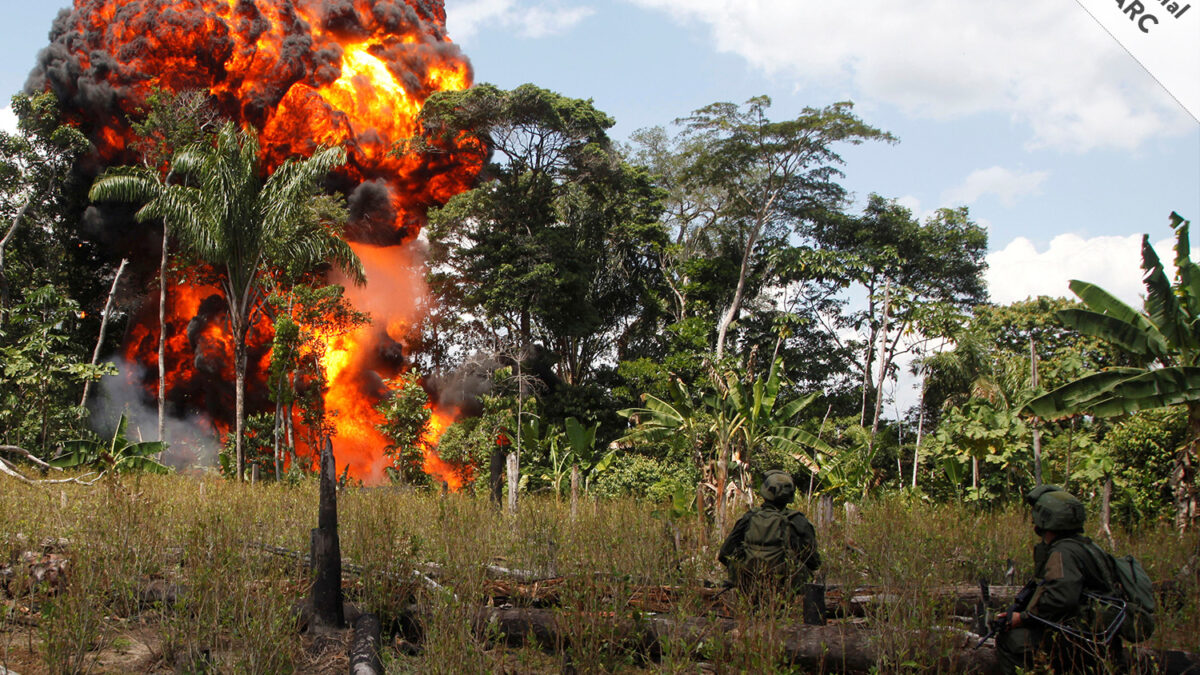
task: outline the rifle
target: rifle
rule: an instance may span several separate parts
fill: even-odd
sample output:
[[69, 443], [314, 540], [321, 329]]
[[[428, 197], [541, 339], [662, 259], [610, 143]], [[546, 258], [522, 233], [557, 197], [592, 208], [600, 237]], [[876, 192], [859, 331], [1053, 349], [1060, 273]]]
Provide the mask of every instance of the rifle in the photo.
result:
[[1011, 627], [1012, 614], [1025, 610], [1031, 598], [1041, 582], [1036, 579], [1031, 579], [1017, 594], [1012, 604], [1007, 608], [1002, 618], [991, 620], [988, 624], [988, 633], [984, 635], [975, 648], [980, 648], [986, 641], [1002, 632], [1008, 631]]

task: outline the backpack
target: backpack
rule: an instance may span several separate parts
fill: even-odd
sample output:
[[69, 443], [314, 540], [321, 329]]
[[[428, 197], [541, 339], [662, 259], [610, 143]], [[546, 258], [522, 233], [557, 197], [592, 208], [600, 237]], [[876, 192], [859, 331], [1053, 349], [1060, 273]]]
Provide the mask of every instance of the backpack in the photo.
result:
[[761, 572], [772, 569], [784, 569], [791, 542], [791, 527], [788, 520], [789, 512], [783, 510], [758, 508], [753, 511], [743, 539], [744, 564], [747, 570], [754, 572]]
[[1126, 618], [1120, 629], [1121, 637], [1130, 642], [1140, 642], [1151, 637], [1154, 630], [1154, 614], [1156, 610], [1156, 604], [1152, 582], [1142, 564], [1132, 555], [1117, 557], [1107, 554], [1118, 592], [1126, 602]]

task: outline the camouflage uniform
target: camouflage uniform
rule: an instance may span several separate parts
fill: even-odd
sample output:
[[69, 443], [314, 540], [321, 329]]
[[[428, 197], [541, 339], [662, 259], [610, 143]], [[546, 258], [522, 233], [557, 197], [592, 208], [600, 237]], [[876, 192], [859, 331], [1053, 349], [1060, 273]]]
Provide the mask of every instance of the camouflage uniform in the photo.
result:
[[[770, 471], [765, 476], [759, 491], [765, 502], [762, 507], [750, 510], [737, 521], [719, 551], [718, 560], [728, 569], [730, 582], [742, 589], [760, 586], [765, 582], [764, 575], [770, 575], [772, 582], [784, 581], [787, 586], [797, 588], [811, 578], [811, 572], [820, 566], [820, 556], [817, 549], [815, 531], [812, 525], [801, 512], [787, 509], [795, 493], [794, 483], [789, 475], [781, 471]], [[751, 525], [758, 513], [768, 511], [781, 512], [786, 520], [788, 531], [784, 541], [777, 544], [786, 547], [781, 568], [770, 570], [749, 569], [747, 565], [747, 547], [763, 543], [748, 540], [747, 535], [753, 536]]]
[[1115, 586], [1103, 552], [1087, 537], [1079, 533], [1083, 523], [1083, 504], [1062, 490], [1041, 488], [1026, 499], [1035, 503], [1035, 524], [1039, 522], [1039, 509], [1071, 509], [1065, 523], [1079, 526], [1060, 529], [1037, 526], [1039, 533], [1050, 530], [1057, 535], [1049, 544], [1042, 542], [1034, 547], [1035, 577], [1040, 583], [1025, 610], [1021, 611], [1021, 625], [1002, 633], [997, 639], [997, 652], [1005, 672], [1014, 672], [1020, 666], [1028, 668], [1032, 665], [1039, 650], [1047, 653], [1054, 672], [1095, 672], [1105, 659], [1120, 659], [1120, 641], [1117, 637], [1107, 645], [1064, 633], [1050, 624], [1059, 624], [1087, 635], [1104, 631], [1108, 617], [1096, 602], [1084, 595], [1085, 591], [1111, 597]]

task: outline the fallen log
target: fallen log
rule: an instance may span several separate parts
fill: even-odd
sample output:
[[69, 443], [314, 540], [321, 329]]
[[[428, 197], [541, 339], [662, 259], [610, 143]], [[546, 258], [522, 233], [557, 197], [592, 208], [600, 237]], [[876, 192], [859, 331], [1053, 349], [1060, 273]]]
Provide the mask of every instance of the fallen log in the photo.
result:
[[[880, 649], [880, 632], [857, 624], [841, 623], [821, 626], [775, 626], [769, 630], [780, 637], [780, 661], [805, 671], [865, 673], [877, 668], [885, 655]], [[590, 616], [589, 624], [602, 624], [607, 633], [621, 637], [620, 646], [651, 659], [660, 659], [663, 643], [686, 645], [699, 660], [714, 643], [748, 637], [757, 628], [726, 619], [689, 618], [683, 619], [661, 616], [635, 618]], [[512, 647], [532, 644], [551, 651], [560, 651], [570, 644], [570, 614], [553, 610], [516, 608], [512, 609], [482, 608], [478, 613], [475, 629], [480, 637], [490, 636]], [[974, 650], [970, 638], [975, 635], [960, 630], [961, 638], [955, 641], [957, 646], [947, 654], [943, 642], [931, 640], [925, 655], [906, 654], [906, 658], [938, 668], [942, 671], [986, 674], [999, 672], [994, 649], [990, 647]]]
[[350, 663], [350, 675], [382, 675], [384, 671], [380, 654], [381, 634], [381, 624], [379, 619], [375, 614], [366, 613], [359, 616], [353, 626], [353, 637], [349, 653]]
[[[780, 637], [780, 660], [803, 670], [863, 673], [875, 671], [887, 655], [880, 645], [885, 643], [883, 631], [858, 623], [839, 622], [821, 626], [799, 625], [769, 627], [770, 631]], [[611, 645], [642, 654], [651, 659], [660, 659], [662, 644], [687, 645], [698, 660], [713, 644], [722, 640], [737, 640], [754, 634], [755, 626], [720, 618], [699, 618], [679, 619], [660, 615], [627, 617], [589, 615], [588, 625], [601, 625], [607, 634], [621, 637]], [[549, 651], [559, 652], [570, 645], [571, 620], [579, 617], [560, 610], [486, 607], [478, 610], [475, 630], [480, 639], [494, 639], [513, 647], [531, 644]], [[927, 635], [908, 640], [909, 648], [902, 657], [938, 671], [987, 674], [1000, 672], [994, 645], [975, 648], [980, 636], [957, 628], [934, 626]], [[1200, 655], [1174, 650], [1160, 651], [1137, 647], [1127, 647], [1129, 658], [1148, 670], [1172, 675], [1195, 675], [1200, 672]], [[949, 641], [938, 637], [947, 633], [953, 637]]]

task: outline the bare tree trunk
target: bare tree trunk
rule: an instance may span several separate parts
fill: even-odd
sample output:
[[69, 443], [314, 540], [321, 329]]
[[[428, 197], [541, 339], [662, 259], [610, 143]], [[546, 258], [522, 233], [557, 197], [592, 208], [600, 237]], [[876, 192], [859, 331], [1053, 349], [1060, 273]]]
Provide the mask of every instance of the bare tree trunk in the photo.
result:
[[[1035, 417], [1032, 424], [1032, 444], [1034, 459], [1034, 468], [1035, 486], [1041, 486], [1043, 483], [1043, 479], [1041, 455], [1041, 436], [1038, 421]], [[1037, 354], [1034, 339], [1031, 335], [1030, 340], [1031, 368], [1031, 387], [1036, 390], [1039, 386], [1039, 375]]]
[[[116, 273], [102, 313], [98, 340], [92, 356], [91, 365], [95, 366], [99, 359], [105, 337], [107, 325], [113, 303], [113, 299], [123, 272], [129, 259], [122, 259]], [[84, 385], [80, 406], [85, 407], [90, 389], [91, 381], [87, 380]]]
[[717, 492], [715, 506], [715, 521], [717, 536], [723, 538], [725, 535], [726, 508], [727, 509], [726, 491], [728, 480], [728, 450], [720, 446], [717, 465]]
[[707, 545], [707, 525], [705, 517], [705, 510], [704, 483], [702, 481], [697, 484], [696, 495], [696, 506], [698, 522], [698, 529], [701, 547]]
[[10, 293], [7, 279], [5, 254], [7, 247], [33, 204], [36, 195], [36, 191], [29, 195], [20, 209], [10, 222], [9, 228], [0, 242], [0, 323], [3, 322], [4, 315], [7, 311]]
[[578, 464], [573, 464], [571, 472], [571, 519], [573, 520], [577, 517], [579, 490], [579, 486], [581, 475]]
[[282, 402], [277, 401], [275, 414], [273, 434], [273, 454], [275, 469], [275, 478], [278, 483], [282, 480], [282, 445], [281, 441], [283, 424], [282, 415], [283, 407]]
[[917, 489], [917, 481], [919, 461], [919, 453], [921, 444], [923, 437], [923, 428], [925, 408], [926, 381], [924, 372], [922, 374], [922, 381], [919, 416], [917, 435], [913, 456], [912, 480], [911, 485], [913, 489]]
[[158, 382], [157, 402], [158, 424], [158, 439], [163, 442], [165, 430], [165, 347], [167, 326], [166, 319], [166, 290], [168, 281], [167, 276], [169, 247], [168, 226], [164, 221], [160, 267], [159, 320], [159, 336], [157, 350]]
[[874, 361], [875, 351], [875, 343], [878, 331], [873, 324], [874, 313], [876, 303], [873, 286], [868, 286], [867, 291], [868, 308], [867, 312], [868, 320], [868, 335], [864, 349], [864, 359], [860, 408], [860, 426], [865, 428], [865, 418], [867, 407], [867, 400], [871, 384], [871, 373]]
[[882, 323], [879, 340], [880, 346], [880, 370], [878, 382], [874, 392], [875, 399], [874, 403], [873, 422], [868, 443], [868, 448], [873, 448], [874, 441], [877, 434], [883, 399], [882, 392], [889, 364], [888, 351], [889, 353], [888, 338], [890, 315], [890, 280], [885, 286]]
[[751, 229], [743, 254], [739, 273], [739, 277], [734, 296], [719, 324], [716, 351], [716, 360], [720, 361], [723, 355], [727, 332], [729, 327], [738, 313], [743, 299], [746, 281], [750, 264], [751, 253], [761, 231], [763, 220], [759, 217]]
[[1073, 436], [1075, 428], [1075, 421], [1073, 417], [1071, 421], [1066, 450], [1065, 465], [1065, 475], [1063, 489], [1069, 492], [1070, 488], [1072, 462], [1073, 440]]
[[[289, 459], [294, 463], [297, 459], [295, 444], [295, 433], [293, 416], [294, 414], [294, 402], [289, 402], [285, 407], [285, 427]], [[291, 391], [295, 392], [295, 372], [288, 374], [289, 383]]]
[[515, 514], [517, 510], [518, 493], [519, 485], [519, 460], [517, 451], [513, 451], [508, 454], [507, 461], [507, 476], [508, 490], [507, 509], [510, 514]]
[[239, 340], [238, 331], [235, 330], [235, 423], [235, 441], [237, 478], [239, 482], [244, 480], [245, 462], [244, 449], [245, 387], [246, 351], [244, 335]]
[[1111, 500], [1113, 483], [1111, 474], [1106, 474], [1104, 480], [1102, 491], [1102, 497], [1100, 513], [1100, 531], [1105, 537], [1110, 549], [1115, 547], [1110, 525], [1111, 515]]
[[831, 495], [827, 493], [821, 495], [818, 500], [818, 510], [817, 514], [818, 522], [818, 528], [823, 530], [829, 528], [833, 523], [833, 499]]

